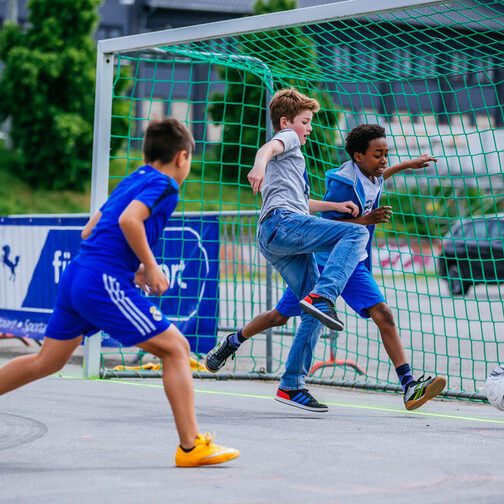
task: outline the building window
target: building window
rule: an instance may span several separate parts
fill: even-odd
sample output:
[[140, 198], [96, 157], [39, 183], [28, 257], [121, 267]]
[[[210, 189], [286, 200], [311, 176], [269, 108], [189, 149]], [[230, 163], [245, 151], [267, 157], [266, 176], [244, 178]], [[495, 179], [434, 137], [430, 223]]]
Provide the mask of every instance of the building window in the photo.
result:
[[141, 101], [141, 106], [140, 110], [141, 114], [141, 119], [146, 119], [141, 122], [143, 132], [147, 128], [149, 121], [156, 120], [162, 120], [165, 116], [165, 102], [160, 99], [153, 99], [151, 100], [145, 100]]
[[186, 101], [182, 100], [173, 100], [168, 103], [168, 109], [166, 113], [169, 116], [171, 116], [177, 119], [181, 122], [192, 132], [193, 112], [193, 108], [192, 104]]
[[123, 30], [121, 26], [100, 25], [95, 32], [95, 40], [101, 40], [105, 39], [121, 37], [123, 34]]

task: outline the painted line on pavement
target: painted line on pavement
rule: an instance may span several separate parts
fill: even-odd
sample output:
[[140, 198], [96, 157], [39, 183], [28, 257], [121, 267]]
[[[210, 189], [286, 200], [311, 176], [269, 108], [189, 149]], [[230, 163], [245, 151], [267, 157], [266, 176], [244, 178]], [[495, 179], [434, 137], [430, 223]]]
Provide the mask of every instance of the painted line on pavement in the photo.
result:
[[[411, 411], [407, 410], [382, 406], [378, 406], [356, 403], [347, 403], [331, 401], [324, 401], [326, 404], [340, 407], [395, 413], [413, 415], [428, 417], [441, 418], [488, 423], [504, 424], [504, 420], [488, 418], [472, 417], [460, 415], [427, 412], [423, 411]], [[204, 394], [226, 396], [262, 399], [273, 400], [272, 395], [251, 394], [223, 391], [209, 390], [194, 388], [195, 393], [200, 393]], [[143, 381], [136, 382], [126, 381], [122, 379], [110, 379], [106, 380], [98, 379], [92, 379], [98, 381], [105, 383], [111, 383], [144, 387], [151, 388], [159, 388], [163, 389], [163, 385], [147, 383]], [[86, 379], [77, 377], [58, 375], [59, 377], [69, 379]]]

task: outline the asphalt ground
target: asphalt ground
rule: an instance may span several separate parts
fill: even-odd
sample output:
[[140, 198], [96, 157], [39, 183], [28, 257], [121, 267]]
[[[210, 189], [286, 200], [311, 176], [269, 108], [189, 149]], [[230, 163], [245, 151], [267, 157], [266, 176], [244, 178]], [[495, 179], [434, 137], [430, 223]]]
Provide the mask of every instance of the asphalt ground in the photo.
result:
[[[240, 449], [242, 457], [221, 466], [179, 469], [173, 465], [177, 439], [174, 422], [159, 379], [84, 380], [78, 363], [71, 362], [62, 372], [0, 397], [0, 503], [81, 504], [157, 502], [162, 503], [289, 503], [473, 503], [500, 502], [504, 493], [504, 478], [502, 441], [504, 434], [504, 414], [486, 404], [452, 400], [432, 400], [414, 413], [404, 410], [401, 395], [312, 386], [310, 390], [320, 400], [329, 405], [329, 413], [310, 413], [273, 401], [278, 382], [196, 380], [194, 384], [198, 419], [201, 431], [216, 432], [216, 442]], [[7, 361], [0, 353], [0, 365]]]

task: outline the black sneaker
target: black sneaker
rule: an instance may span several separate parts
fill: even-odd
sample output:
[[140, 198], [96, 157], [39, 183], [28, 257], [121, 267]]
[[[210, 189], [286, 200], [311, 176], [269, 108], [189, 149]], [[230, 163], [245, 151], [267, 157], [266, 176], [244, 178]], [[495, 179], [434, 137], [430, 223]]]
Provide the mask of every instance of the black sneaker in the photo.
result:
[[328, 299], [312, 293], [308, 295], [300, 301], [300, 305], [303, 310], [317, 319], [330, 329], [337, 331], [343, 330], [344, 326], [343, 322], [338, 318], [334, 309], [334, 305]]
[[205, 364], [208, 371], [215, 373], [224, 366], [225, 362], [231, 355], [232, 359], [237, 349], [229, 342], [228, 337], [234, 333], [222, 337], [214, 347], [212, 350], [207, 353], [205, 360]]
[[422, 376], [418, 381], [411, 383], [404, 394], [404, 403], [407, 410], [413, 410], [418, 408], [428, 401], [442, 392], [446, 385], [446, 379], [442, 377], [437, 377], [433, 378], [429, 376], [425, 381]]
[[275, 400], [289, 405], [315, 412], [327, 412], [328, 409], [327, 405], [319, 403], [309, 392], [307, 389], [291, 390], [285, 390], [279, 388], [276, 393]]

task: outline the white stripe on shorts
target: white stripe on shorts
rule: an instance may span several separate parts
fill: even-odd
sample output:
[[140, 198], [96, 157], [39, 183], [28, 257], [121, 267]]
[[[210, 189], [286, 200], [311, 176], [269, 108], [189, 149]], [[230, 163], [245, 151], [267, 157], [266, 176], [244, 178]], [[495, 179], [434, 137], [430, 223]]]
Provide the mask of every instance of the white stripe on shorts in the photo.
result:
[[113, 277], [109, 277], [112, 281], [113, 292], [115, 293], [117, 299], [125, 309], [129, 312], [131, 316], [135, 318], [140, 325], [148, 332], [151, 330], [155, 330], [155, 327], [150, 321], [132, 302], [129, 298], [125, 296], [124, 291], [120, 290], [120, 285], [118, 281]]
[[157, 328], [142, 311], [132, 302], [130, 298], [125, 296], [124, 291], [120, 290], [120, 285], [118, 281], [113, 277], [114, 283], [114, 291], [118, 293], [118, 298], [121, 303], [124, 307], [145, 329], [147, 333], [151, 330], [155, 330]]
[[148, 317], [135, 305], [133, 303], [130, 298], [126, 297], [124, 299], [127, 305], [129, 305], [131, 309], [137, 313], [140, 318], [144, 321], [151, 330], [155, 330], [157, 328], [156, 327]]
[[[142, 335], [146, 335], [151, 330], [156, 329], [153, 323], [145, 317], [145, 316], [131, 301], [131, 300], [124, 295], [124, 291], [120, 290], [120, 285], [114, 277], [103, 274], [102, 279], [103, 277], [104, 286], [108, 293], [111, 300], [121, 312]], [[143, 316], [140, 319], [138, 313]]]

